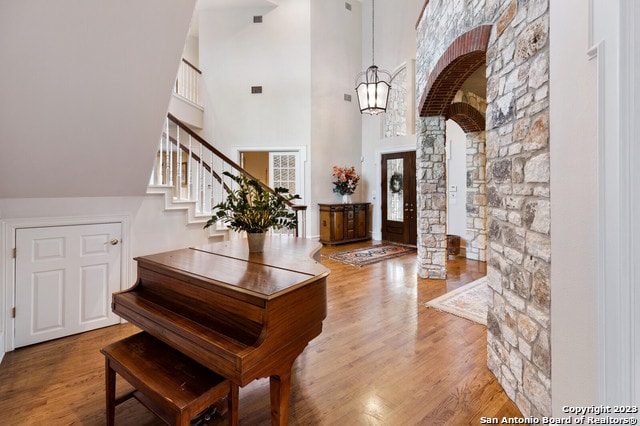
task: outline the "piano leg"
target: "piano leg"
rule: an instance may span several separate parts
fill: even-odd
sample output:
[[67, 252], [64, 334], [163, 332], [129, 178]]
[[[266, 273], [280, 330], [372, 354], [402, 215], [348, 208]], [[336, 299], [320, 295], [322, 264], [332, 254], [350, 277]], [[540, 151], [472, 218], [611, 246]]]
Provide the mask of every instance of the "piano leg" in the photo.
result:
[[116, 376], [115, 370], [112, 369], [108, 358], [106, 358], [105, 364], [105, 373], [106, 395], [106, 408], [107, 426], [113, 426], [115, 421], [115, 407], [116, 403], [115, 396], [115, 387]]
[[231, 381], [231, 393], [227, 399], [228, 408], [229, 424], [231, 426], [238, 426], [238, 416], [239, 386]]
[[284, 426], [288, 424], [288, 413], [290, 397], [291, 379], [290, 369], [287, 373], [283, 374], [270, 376], [270, 391], [271, 415], [272, 425]]

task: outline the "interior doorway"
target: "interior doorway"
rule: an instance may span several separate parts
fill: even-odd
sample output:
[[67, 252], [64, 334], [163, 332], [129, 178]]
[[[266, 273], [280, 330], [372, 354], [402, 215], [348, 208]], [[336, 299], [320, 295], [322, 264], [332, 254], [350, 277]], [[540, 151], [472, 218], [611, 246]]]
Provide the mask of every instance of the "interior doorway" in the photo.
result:
[[300, 153], [299, 151], [277, 151], [273, 150], [265, 151], [258, 151], [248, 150], [239, 152], [241, 167], [262, 182], [272, 188], [281, 187], [288, 189], [290, 193], [299, 195], [303, 198], [303, 171]]
[[[468, 202], [467, 197], [467, 180], [472, 178], [467, 173], [467, 146], [466, 135], [461, 127], [454, 120], [446, 120], [446, 146], [445, 144], [446, 159], [445, 174], [446, 178], [446, 232], [448, 236], [459, 237], [460, 245], [456, 254], [465, 257], [466, 257], [468, 217], [470, 213], [467, 207]], [[455, 247], [449, 254], [456, 252]]]
[[416, 188], [416, 151], [408, 151], [396, 153], [382, 154], [381, 159], [381, 178], [382, 186], [381, 190], [382, 234], [382, 240], [411, 245], [416, 245], [417, 241]]

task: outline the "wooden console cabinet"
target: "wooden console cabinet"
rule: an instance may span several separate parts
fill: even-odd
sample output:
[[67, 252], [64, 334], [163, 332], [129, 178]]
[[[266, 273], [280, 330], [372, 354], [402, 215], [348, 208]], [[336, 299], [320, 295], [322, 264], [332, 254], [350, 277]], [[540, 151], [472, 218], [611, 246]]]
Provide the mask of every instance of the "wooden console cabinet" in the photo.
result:
[[370, 222], [370, 203], [355, 203], [351, 204], [319, 204], [320, 238], [320, 243], [332, 245], [371, 239], [369, 232]]

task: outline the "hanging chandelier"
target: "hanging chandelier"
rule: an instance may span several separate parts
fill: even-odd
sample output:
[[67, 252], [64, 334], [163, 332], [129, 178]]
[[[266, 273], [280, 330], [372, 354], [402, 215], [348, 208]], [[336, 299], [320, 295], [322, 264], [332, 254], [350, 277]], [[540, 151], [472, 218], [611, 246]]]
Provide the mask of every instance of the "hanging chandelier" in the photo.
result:
[[390, 81], [390, 75], [387, 71], [379, 70], [375, 63], [375, 50], [374, 46], [375, 38], [375, 0], [372, 0], [372, 65], [365, 71], [359, 74], [356, 79], [356, 89], [360, 112], [375, 115], [386, 111], [389, 93], [391, 87], [388, 82], [379, 77], [385, 74]]

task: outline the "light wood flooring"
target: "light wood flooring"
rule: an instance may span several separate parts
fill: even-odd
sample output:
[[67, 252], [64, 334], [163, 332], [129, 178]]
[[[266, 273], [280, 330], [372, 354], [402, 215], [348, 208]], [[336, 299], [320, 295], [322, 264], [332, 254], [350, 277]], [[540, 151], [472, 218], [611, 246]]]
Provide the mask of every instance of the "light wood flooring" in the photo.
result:
[[[328, 315], [325, 320], [322, 334], [312, 341], [294, 365], [289, 419], [291, 425], [478, 425], [481, 417], [514, 417], [522, 415], [508, 398], [486, 366], [486, 328], [471, 321], [425, 307], [424, 302], [483, 276], [487, 270], [485, 263], [458, 258], [449, 260], [447, 280], [428, 280], [417, 277], [416, 255], [408, 255], [361, 267], [350, 266], [322, 257], [320, 261], [332, 271], [328, 279]], [[110, 327], [23, 348], [7, 353], [0, 367], [0, 425], [105, 425], [104, 378], [104, 360], [99, 350], [102, 346], [138, 331], [131, 324]], [[260, 379], [240, 390], [240, 425], [268, 425], [270, 420], [268, 379]], [[162, 425], [135, 400], [130, 400], [116, 408], [116, 425]], [[323, 247], [322, 253], [345, 250], [368, 243]], [[216, 425], [226, 424], [224, 419], [217, 415], [209, 424]], [[119, 378], [118, 390], [124, 391], [128, 386]]]

